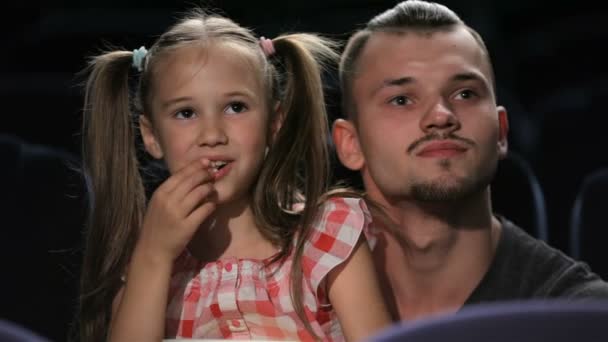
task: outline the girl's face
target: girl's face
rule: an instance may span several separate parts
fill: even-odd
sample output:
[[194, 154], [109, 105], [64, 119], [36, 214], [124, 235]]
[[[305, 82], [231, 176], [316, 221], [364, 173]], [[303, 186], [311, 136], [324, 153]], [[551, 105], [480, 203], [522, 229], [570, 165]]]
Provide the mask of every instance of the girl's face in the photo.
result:
[[219, 43], [204, 49], [195, 46], [180, 48], [157, 64], [154, 69], [151, 102], [152, 113], [148, 113], [152, 119], [142, 116], [141, 129], [146, 149], [155, 158], [163, 158], [172, 174], [195, 160], [205, 158], [212, 162], [211, 172], [216, 174], [215, 186], [220, 204], [245, 198], [256, 179], [263, 160], [267, 144], [269, 115], [263, 86], [252, 58], [248, 58], [236, 48]]

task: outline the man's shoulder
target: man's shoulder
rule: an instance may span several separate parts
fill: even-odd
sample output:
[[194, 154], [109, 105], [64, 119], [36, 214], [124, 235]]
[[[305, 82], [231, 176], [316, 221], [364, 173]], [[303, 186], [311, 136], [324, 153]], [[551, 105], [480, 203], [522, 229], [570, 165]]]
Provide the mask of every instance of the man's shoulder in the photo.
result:
[[608, 298], [608, 284], [590, 270], [585, 263], [574, 260], [559, 250], [548, 245], [544, 242], [532, 237], [507, 219], [501, 218], [502, 232], [493, 262], [481, 283], [471, 296], [472, 301], [521, 299], [536, 298], [569, 297], [587, 297]]

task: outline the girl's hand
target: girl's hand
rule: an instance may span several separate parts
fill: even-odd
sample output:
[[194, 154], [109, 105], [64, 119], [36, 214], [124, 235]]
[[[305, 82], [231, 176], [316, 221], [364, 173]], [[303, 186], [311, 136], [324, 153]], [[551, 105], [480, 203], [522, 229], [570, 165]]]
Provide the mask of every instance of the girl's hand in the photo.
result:
[[142, 228], [136, 249], [155, 260], [163, 262], [171, 262], [178, 257], [199, 227], [215, 208], [216, 195], [213, 183], [214, 177], [208, 169], [211, 163], [205, 159], [194, 161], [171, 176], [159, 186], [152, 196], [145, 214]]
[[208, 160], [196, 160], [169, 177], [153, 194], [145, 214], [140, 235], [128, 267], [128, 273], [125, 286], [120, 289], [114, 300], [108, 341], [159, 341], [164, 333], [165, 314], [172, 264], [174, 260], [183, 250], [199, 227], [215, 208], [215, 191], [213, 181], [214, 177], [208, 170], [210, 164]]

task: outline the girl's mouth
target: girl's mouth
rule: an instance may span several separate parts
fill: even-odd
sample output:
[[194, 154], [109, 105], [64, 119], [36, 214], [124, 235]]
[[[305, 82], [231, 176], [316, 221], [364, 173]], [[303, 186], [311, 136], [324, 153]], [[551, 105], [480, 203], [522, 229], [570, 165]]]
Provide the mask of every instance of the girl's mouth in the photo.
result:
[[222, 178], [227, 174], [228, 174], [231, 168], [232, 162], [231, 160], [215, 160], [210, 162], [210, 164], [209, 171], [213, 174], [215, 181], [216, 181]]
[[212, 173], [216, 174], [222, 169], [230, 162], [226, 161], [223, 161], [217, 160], [215, 161], [211, 161], [210, 164], [210, 169], [212, 172]]

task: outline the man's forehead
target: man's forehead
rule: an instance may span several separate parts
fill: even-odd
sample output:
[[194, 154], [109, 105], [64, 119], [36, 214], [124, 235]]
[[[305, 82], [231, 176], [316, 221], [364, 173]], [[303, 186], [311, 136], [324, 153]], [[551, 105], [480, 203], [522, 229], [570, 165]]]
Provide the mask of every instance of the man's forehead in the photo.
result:
[[450, 62], [459, 60], [469, 68], [477, 68], [489, 78], [489, 65], [484, 52], [479, 45], [465, 27], [459, 27], [446, 31], [413, 31], [377, 32], [372, 34], [362, 52], [357, 68], [356, 78], [363, 76], [367, 71], [376, 72], [383, 70], [387, 72], [398, 72], [394, 68], [405, 68], [409, 63], [420, 65]]

